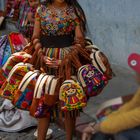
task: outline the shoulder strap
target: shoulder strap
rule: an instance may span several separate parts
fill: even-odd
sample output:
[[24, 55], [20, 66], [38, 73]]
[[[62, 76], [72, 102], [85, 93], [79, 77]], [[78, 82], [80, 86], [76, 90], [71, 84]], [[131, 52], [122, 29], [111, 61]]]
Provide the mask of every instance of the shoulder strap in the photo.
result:
[[50, 88], [49, 95], [54, 95], [56, 87], [58, 80], [59, 79], [53, 78]]
[[43, 88], [43, 87], [45, 83], [48, 78], [48, 75], [46, 73], [42, 78], [39, 84], [38, 83], [38, 87], [36, 93], [36, 98], [40, 99], [41, 97], [42, 92]]
[[46, 80], [45, 90], [45, 94], [49, 94], [49, 87], [51, 80], [55, 77], [51, 75], [49, 75], [47, 81]]
[[17, 69], [18, 68], [21, 66], [27, 66], [31, 67], [34, 66], [28, 63], [21, 63], [23, 62], [16, 64], [12, 69], [9, 74], [7, 80], [8, 81], [10, 81], [10, 79], [14, 73]]
[[46, 74], [47, 73], [41, 73], [38, 78], [35, 86], [34, 93], [34, 98], [37, 98], [37, 93], [39, 85], [41, 81]]
[[101, 59], [99, 55], [100, 53], [100, 51], [97, 51], [93, 53], [89, 56], [92, 58], [92, 64], [102, 73], [104, 73], [106, 70], [106, 68]]
[[26, 74], [22, 80], [18, 88], [19, 89], [23, 92], [31, 81], [32, 79], [36, 77], [39, 73], [39, 71], [35, 70], [37, 71], [31, 71]]
[[15, 52], [17, 53], [13, 53], [12, 56], [22, 56], [24, 58], [31, 58], [33, 56], [25, 52]]
[[21, 63], [16, 64], [12, 69], [9, 74], [7, 80], [8, 82], [15, 71], [19, 66], [23, 66], [25, 64], [21, 62]]

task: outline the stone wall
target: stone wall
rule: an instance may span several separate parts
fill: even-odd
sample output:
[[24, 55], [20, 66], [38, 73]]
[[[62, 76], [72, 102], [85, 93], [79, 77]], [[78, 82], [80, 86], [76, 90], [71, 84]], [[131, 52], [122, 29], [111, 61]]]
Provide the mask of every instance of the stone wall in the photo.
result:
[[90, 31], [90, 36], [95, 43], [97, 45], [108, 55], [112, 63], [115, 64], [120, 67], [128, 68], [127, 63], [127, 59], [128, 55], [132, 52], [139, 52], [140, 54], [140, 0], [79, 0], [79, 1], [83, 8], [86, 14], [88, 22], [88, 27]]

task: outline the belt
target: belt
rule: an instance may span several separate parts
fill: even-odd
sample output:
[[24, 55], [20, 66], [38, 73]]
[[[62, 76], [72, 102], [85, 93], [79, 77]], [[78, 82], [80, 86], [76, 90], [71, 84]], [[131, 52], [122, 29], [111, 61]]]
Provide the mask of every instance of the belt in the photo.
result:
[[71, 35], [56, 36], [49, 36], [41, 35], [40, 40], [41, 43], [43, 47], [48, 48], [62, 48], [71, 46], [74, 40], [73, 36]]

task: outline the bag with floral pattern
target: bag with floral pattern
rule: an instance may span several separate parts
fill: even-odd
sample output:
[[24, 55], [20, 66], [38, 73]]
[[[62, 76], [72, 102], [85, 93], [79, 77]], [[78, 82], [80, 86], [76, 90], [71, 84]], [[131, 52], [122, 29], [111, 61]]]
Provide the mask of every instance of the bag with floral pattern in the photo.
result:
[[1, 69], [0, 70], [0, 88], [8, 76], [11, 70], [17, 63], [22, 62], [28, 59], [31, 59], [32, 56], [24, 52], [19, 52], [12, 54], [8, 59]]
[[0, 90], [0, 96], [4, 98], [6, 98], [12, 100], [13, 100], [13, 96], [14, 92], [18, 87], [21, 81], [24, 76], [28, 71], [33, 70], [33, 66], [31, 64], [27, 63], [21, 63], [23, 62], [16, 64], [12, 69], [9, 74], [7, 79], [6, 80], [3, 84]]
[[29, 71], [28, 73], [26, 73], [19, 85], [17, 91], [16, 89], [13, 96], [13, 100], [12, 102], [16, 107], [20, 109], [29, 110], [30, 107], [33, 99], [33, 95], [35, 86], [37, 80], [38, 74], [39, 76], [39, 71], [37, 70], [33, 71]]

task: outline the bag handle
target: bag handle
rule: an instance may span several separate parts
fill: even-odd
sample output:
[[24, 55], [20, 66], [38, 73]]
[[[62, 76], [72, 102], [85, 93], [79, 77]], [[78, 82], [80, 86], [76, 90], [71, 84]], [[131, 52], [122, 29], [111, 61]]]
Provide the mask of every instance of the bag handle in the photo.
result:
[[54, 77], [55, 79], [55, 76], [51, 75], [49, 75], [45, 85], [45, 94], [49, 94], [50, 88], [51, 88], [51, 84], [53, 80]]
[[32, 79], [36, 77], [39, 73], [39, 71], [37, 70], [33, 71], [31, 71], [26, 74], [23, 78], [18, 88], [20, 90], [23, 92], [26, 88]]
[[37, 93], [38, 89], [41, 81], [46, 74], [47, 73], [41, 73], [37, 80], [34, 91], [34, 98], [38, 98], [41, 97], [41, 92], [38, 96]]
[[53, 78], [50, 88], [49, 93], [49, 95], [54, 95], [55, 93], [58, 80], [59, 79]]
[[17, 53], [13, 53], [12, 56], [17, 56], [22, 55], [22, 57], [27, 58], [32, 58], [32, 55], [29, 54], [25, 52], [15, 52]]
[[25, 63], [21, 62], [17, 64], [13, 67], [8, 76], [7, 81], [10, 81], [11, 77], [15, 71], [18, 67], [19, 66], [23, 66], [24, 64]]
[[2, 69], [5, 70], [8, 64], [14, 56], [10, 56], [6, 62], [3, 66]]
[[99, 51], [97, 51], [93, 53], [89, 56], [92, 58], [92, 62], [95, 67], [103, 74], [107, 69], [101, 59], [99, 55], [101, 52]]
[[12, 76], [16, 70], [19, 66], [27, 66], [31, 67], [34, 66], [28, 63], [21, 63], [23, 62], [16, 64], [12, 69], [9, 74], [7, 80], [9, 82]]
[[49, 76], [46, 74], [45, 74], [42, 79], [40, 83], [39, 84], [36, 94], [37, 94], [37, 98], [41, 98], [41, 94], [43, 89], [43, 87], [45, 84], [45, 83]]

